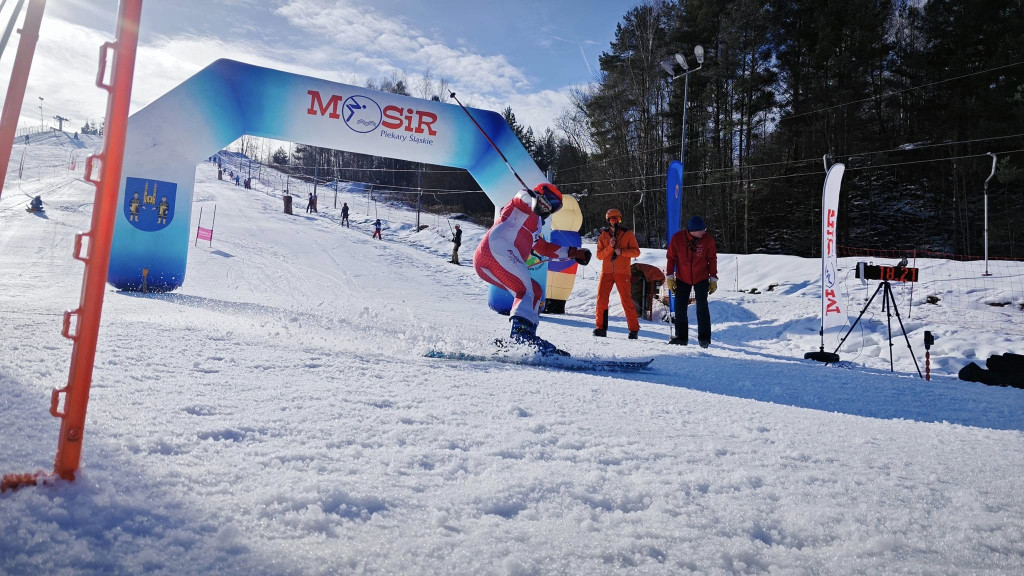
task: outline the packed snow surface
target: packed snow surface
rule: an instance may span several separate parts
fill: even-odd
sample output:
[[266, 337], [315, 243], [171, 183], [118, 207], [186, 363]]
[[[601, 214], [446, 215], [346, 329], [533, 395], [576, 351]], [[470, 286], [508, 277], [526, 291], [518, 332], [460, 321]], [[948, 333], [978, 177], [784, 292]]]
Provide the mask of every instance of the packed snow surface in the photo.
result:
[[[819, 346], [818, 260], [781, 256], [720, 256], [721, 288], [712, 298], [713, 343], [710, 349], [668, 346], [668, 324], [644, 320], [638, 341], [629, 341], [616, 294], [608, 339], [591, 336], [599, 261], [580, 273], [565, 315], [543, 316], [539, 334], [580, 357], [655, 358], [650, 370], [633, 374], [572, 373], [540, 367], [427, 359], [427, 350], [488, 352], [493, 339], [507, 335], [508, 322], [486, 306], [487, 287], [468, 266], [451, 266], [446, 218], [424, 213], [425, 230], [415, 231], [415, 213], [342, 191], [336, 201], [352, 207], [351, 228], [342, 228], [333, 190], [320, 189], [320, 212], [283, 214], [278, 196], [217, 180], [214, 164], [199, 165], [192, 228], [218, 207], [213, 242], [190, 246], [186, 283], [172, 294], [106, 293], [79, 478], [0, 494], [0, 574], [115, 574], [322, 575], [333, 574], [541, 575], [554, 574], [1021, 574], [1024, 570], [1024, 390], [989, 387], [955, 379], [963, 364], [1020, 348], [1020, 336], [994, 325], [969, 330], [940, 320], [939, 310], [898, 289], [909, 340], [924, 371], [923, 330], [935, 332], [930, 382], [919, 378], [901, 331], [895, 332], [891, 373], [885, 315], [875, 305], [842, 348], [840, 366], [826, 366], [801, 359]], [[66, 384], [72, 344], [60, 336], [62, 311], [77, 307], [83, 266], [71, 258], [75, 232], [89, 228], [94, 189], [78, 177], [37, 171], [8, 181], [0, 203], [0, 473], [51, 471], [60, 421], [48, 415], [50, 390]], [[464, 221], [463, 265], [468, 263], [484, 229]], [[864, 289], [852, 283], [843, 301], [853, 319], [864, 304]], [[43, 193], [44, 216], [22, 209], [35, 193]], [[663, 266], [664, 252], [646, 249], [641, 261]], [[383, 240], [371, 240], [372, 221], [387, 219]], [[69, 150], [54, 148], [54, 162], [67, 161]]]

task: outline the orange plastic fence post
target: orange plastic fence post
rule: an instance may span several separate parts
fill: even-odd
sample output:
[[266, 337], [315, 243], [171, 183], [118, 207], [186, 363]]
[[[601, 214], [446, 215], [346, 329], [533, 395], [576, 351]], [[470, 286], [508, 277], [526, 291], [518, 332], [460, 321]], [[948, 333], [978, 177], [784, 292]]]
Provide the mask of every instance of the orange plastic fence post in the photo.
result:
[[20, 38], [16, 58], [12, 69], [10, 81], [0, 121], [0, 196], [4, 185], [18, 120], [23, 103], [28, 79], [46, 0], [31, 0], [28, 6], [23, 27], [20, 31]]
[[[77, 236], [74, 257], [85, 263], [82, 293], [79, 308], [65, 314], [64, 335], [74, 341], [68, 384], [65, 388], [54, 391], [54, 404], [50, 410], [62, 420], [54, 469], [54, 473], [67, 480], [73, 480], [80, 462], [85, 420], [108, 270], [122, 168], [142, 4], [142, 0], [122, 0], [119, 7], [116, 42], [104, 44], [100, 50], [100, 65], [96, 84], [109, 92], [102, 153], [87, 158], [86, 179], [95, 184], [97, 189], [90, 230]], [[104, 83], [107, 53], [113, 50], [112, 78], [109, 85]], [[100, 181], [91, 179], [95, 160], [101, 160]], [[60, 395], [64, 395], [64, 412], [56, 410]], [[89, 239], [86, 256], [82, 254], [84, 236]], [[77, 317], [75, 333], [70, 332], [72, 317]]]

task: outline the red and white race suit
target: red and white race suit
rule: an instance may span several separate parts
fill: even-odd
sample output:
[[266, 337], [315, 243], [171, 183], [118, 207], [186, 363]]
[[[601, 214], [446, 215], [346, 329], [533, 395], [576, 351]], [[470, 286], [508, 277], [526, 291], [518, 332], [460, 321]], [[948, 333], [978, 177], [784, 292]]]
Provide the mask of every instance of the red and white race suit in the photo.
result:
[[536, 325], [539, 319], [539, 307], [541, 299], [541, 286], [531, 278], [526, 262], [531, 251], [548, 258], [568, 258], [568, 248], [549, 243], [539, 235], [543, 220], [531, 210], [531, 199], [527, 191], [521, 190], [501, 211], [492, 227], [486, 234], [474, 253], [474, 267], [478, 275], [486, 282], [512, 292], [515, 297], [511, 314], [525, 319]]

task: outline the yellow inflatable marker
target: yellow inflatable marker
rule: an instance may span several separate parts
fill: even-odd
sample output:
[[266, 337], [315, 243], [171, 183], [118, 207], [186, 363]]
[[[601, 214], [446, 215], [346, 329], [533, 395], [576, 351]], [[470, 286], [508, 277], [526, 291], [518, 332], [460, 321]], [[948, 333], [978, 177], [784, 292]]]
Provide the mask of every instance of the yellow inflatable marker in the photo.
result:
[[[564, 313], [565, 303], [570, 296], [578, 269], [578, 264], [572, 260], [557, 262], [549, 262], [548, 267], [547, 283], [545, 294], [546, 301], [544, 309], [545, 313]], [[579, 231], [583, 221], [582, 214], [578, 203], [574, 197], [567, 194], [563, 196], [563, 208], [551, 216], [551, 225], [550, 242], [564, 246], [581, 247], [582, 241]]]

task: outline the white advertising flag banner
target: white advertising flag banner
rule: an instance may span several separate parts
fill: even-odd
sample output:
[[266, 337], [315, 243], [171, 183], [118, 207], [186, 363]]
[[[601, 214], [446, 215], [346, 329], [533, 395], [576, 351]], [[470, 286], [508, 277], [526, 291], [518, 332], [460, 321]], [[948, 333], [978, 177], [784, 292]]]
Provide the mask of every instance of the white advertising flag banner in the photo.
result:
[[823, 330], [847, 324], [848, 319], [846, 314], [841, 308], [837, 294], [837, 270], [838, 266], [837, 255], [837, 235], [838, 203], [843, 175], [845, 171], [845, 165], [837, 162], [828, 171], [823, 191], [822, 206], [822, 321]]

